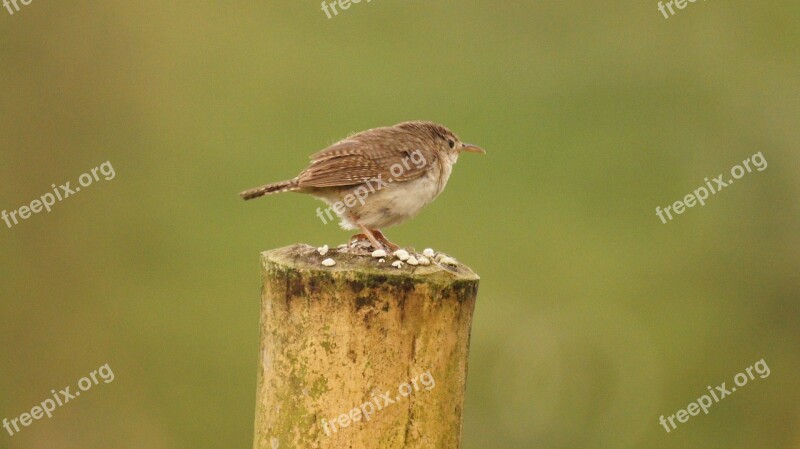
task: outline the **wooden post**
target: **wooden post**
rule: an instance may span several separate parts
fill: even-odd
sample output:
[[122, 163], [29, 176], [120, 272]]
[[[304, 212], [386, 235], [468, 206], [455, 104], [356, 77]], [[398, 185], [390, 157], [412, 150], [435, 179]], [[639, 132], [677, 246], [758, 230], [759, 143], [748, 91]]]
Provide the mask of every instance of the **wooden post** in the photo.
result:
[[[333, 250], [321, 257], [314, 247], [296, 245], [262, 253], [263, 290], [261, 320], [260, 361], [258, 373], [254, 449], [317, 448], [380, 449], [409, 448], [432, 449], [458, 449], [460, 444], [471, 322], [480, 278], [464, 265], [441, 265], [392, 267], [390, 257], [383, 263], [369, 256]], [[333, 258], [337, 265], [327, 268], [320, 263], [324, 258]]]

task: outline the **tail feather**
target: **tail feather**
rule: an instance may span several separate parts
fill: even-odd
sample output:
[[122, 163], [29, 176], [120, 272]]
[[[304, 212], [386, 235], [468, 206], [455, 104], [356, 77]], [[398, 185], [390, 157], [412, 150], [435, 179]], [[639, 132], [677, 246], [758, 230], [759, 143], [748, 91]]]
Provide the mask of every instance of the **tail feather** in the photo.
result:
[[293, 180], [278, 182], [251, 189], [244, 191], [239, 194], [244, 200], [248, 200], [260, 197], [265, 195], [290, 191], [298, 190], [299, 187], [297, 179], [293, 179]]

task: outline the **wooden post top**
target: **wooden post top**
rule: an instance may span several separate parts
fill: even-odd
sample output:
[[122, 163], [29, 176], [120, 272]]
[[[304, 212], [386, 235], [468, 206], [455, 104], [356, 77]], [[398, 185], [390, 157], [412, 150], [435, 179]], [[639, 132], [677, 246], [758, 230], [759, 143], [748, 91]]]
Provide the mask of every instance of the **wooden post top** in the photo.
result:
[[[367, 250], [362, 245], [352, 244], [345, 247], [330, 248], [326, 254], [322, 255], [318, 252], [318, 248], [305, 244], [296, 244], [286, 247], [265, 251], [261, 253], [262, 262], [270, 262], [277, 265], [304, 271], [335, 272], [355, 271], [367, 276], [376, 275], [391, 277], [423, 279], [427, 282], [439, 280], [446, 283], [462, 280], [467, 281], [475, 281], [481, 278], [467, 266], [458, 262], [454, 265], [438, 262], [434, 257], [429, 266], [420, 265], [414, 266], [404, 262], [401, 268], [397, 268], [391, 264], [399, 260], [390, 253], [384, 257], [384, 263], [379, 262], [380, 258], [371, 256], [371, 252]], [[328, 258], [335, 260], [336, 264], [332, 266], [325, 266], [321, 263]], [[409, 248], [408, 253], [418, 256], [422, 255]]]

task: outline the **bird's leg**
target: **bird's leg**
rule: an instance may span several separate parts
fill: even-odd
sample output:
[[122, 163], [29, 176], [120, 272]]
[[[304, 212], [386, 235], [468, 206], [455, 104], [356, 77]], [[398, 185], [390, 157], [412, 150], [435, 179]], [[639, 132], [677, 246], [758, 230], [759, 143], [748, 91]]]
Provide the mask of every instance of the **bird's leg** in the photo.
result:
[[370, 230], [365, 226], [359, 223], [357, 223], [360, 229], [362, 230], [363, 234], [370, 242], [375, 249], [383, 249], [383, 247]]
[[394, 251], [396, 251], [401, 248], [397, 245], [391, 242], [384, 236], [380, 230], [374, 229], [376, 230], [372, 230], [373, 234], [375, 235], [376, 239], [382, 243], [389, 249], [393, 252]]
[[360, 234], [356, 234], [351, 237], [349, 241], [349, 243], [351, 243], [359, 241], [368, 240], [367, 236], [365, 234], [361, 233]]

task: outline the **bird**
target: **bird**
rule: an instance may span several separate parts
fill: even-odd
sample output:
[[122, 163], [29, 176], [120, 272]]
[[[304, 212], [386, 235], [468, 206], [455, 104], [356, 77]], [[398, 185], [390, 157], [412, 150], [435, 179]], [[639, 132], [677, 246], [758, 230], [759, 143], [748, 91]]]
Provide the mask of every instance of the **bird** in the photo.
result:
[[[244, 191], [239, 194], [245, 201], [273, 194], [287, 192], [310, 194], [328, 204], [327, 215], [332, 221], [331, 210], [338, 216], [342, 228], [346, 230], [361, 230], [350, 241], [367, 241], [375, 249], [397, 250], [399, 246], [389, 241], [380, 230], [405, 222], [412, 218], [442, 193], [461, 152], [486, 154], [482, 147], [462, 142], [457, 135], [444, 126], [430, 121], [408, 121], [391, 126], [375, 128], [353, 134], [310, 156], [310, 164], [295, 177], [289, 180], [272, 183]], [[322, 209], [318, 208], [317, 215], [326, 223]]]

